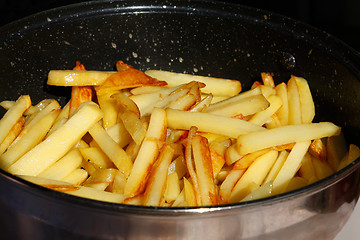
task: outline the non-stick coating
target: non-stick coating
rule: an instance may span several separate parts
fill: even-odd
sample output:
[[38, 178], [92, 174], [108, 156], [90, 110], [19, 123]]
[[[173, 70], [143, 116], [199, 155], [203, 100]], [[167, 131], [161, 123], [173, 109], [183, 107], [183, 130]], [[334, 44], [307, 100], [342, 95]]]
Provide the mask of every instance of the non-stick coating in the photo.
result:
[[[296, 21], [261, 10], [216, 2], [198, 1], [188, 1], [154, 2], [152, 1], [93, 2], [78, 4], [68, 8], [61, 8], [41, 13], [5, 26], [0, 29], [0, 67], [1, 100], [9, 99], [14, 100], [21, 94], [30, 94], [34, 103], [48, 97], [57, 98], [63, 105], [69, 97], [69, 88], [50, 87], [46, 85], [48, 71], [52, 69], [72, 69], [78, 59], [88, 70], [113, 70], [117, 60], [122, 60], [142, 70], [151, 69], [160, 69], [241, 80], [244, 89], [248, 89], [254, 80], [259, 80], [260, 72], [272, 72], [276, 82], [287, 81], [292, 74], [306, 78], [309, 82], [316, 104], [316, 121], [331, 121], [343, 127], [347, 140], [360, 146], [360, 81], [360, 56], [354, 50], [326, 33]], [[312, 189], [316, 191], [328, 184], [326, 181]], [[53, 197], [54, 192], [45, 192], [49, 198]], [[331, 178], [331, 183], [335, 183], [336, 176]], [[351, 199], [359, 196], [355, 192]]]

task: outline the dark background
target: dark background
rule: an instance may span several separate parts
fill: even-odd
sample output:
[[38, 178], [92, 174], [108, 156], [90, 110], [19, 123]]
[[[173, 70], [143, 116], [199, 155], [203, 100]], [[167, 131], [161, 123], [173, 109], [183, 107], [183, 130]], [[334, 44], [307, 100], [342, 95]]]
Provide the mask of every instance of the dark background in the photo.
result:
[[[293, 0], [285, 1], [263, 0], [227, 0], [231, 2], [258, 8], [281, 14], [302, 21], [325, 31], [335, 36], [354, 48], [360, 52], [360, 41], [357, 40], [360, 36], [360, 1], [356, 0], [329, 1], [327, 0]], [[19, 0], [0, 0], [0, 26], [20, 18], [25, 17], [31, 14], [48, 9], [83, 1], [79, 0]]]

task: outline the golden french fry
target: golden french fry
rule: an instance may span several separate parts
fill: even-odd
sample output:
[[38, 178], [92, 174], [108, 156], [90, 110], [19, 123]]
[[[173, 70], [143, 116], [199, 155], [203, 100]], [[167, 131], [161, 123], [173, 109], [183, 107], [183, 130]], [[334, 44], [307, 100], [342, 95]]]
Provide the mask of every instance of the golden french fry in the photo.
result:
[[139, 109], [135, 103], [127, 96], [123, 93], [118, 93], [111, 96], [117, 101], [117, 102], [119, 106], [118, 113], [120, 118], [123, 123], [125, 128], [129, 133], [134, 141], [138, 144], [140, 145], [144, 138], [146, 133], [146, 129], [140, 119], [140, 113]]
[[238, 153], [237, 149], [237, 145], [238, 144], [234, 143], [226, 149], [225, 154], [225, 160], [226, 164], [230, 166], [231, 165], [243, 157], [243, 156]]
[[47, 85], [64, 86], [85, 86], [100, 85], [110, 76], [116, 72], [96, 71], [92, 71], [72, 70], [50, 70], [48, 76]]
[[261, 75], [262, 80], [264, 85], [272, 87], [275, 87], [275, 84], [273, 78], [270, 73], [268, 73], [262, 72]]
[[130, 173], [133, 164], [131, 160], [124, 150], [112, 139], [106, 131], [99, 123], [96, 123], [91, 126], [89, 130], [88, 130], [90, 134], [101, 149], [109, 158], [122, 173], [127, 177]]
[[47, 138], [47, 140], [42, 142], [24, 155], [8, 168], [8, 172], [19, 175], [31, 175], [35, 176], [50, 166], [68, 152], [80, 139], [88, 130], [93, 125], [101, 119], [102, 113], [99, 108], [98, 105], [92, 102], [84, 102], [66, 123]]
[[84, 159], [89, 161], [101, 168], [111, 168], [115, 167], [114, 163], [110, 160], [108, 156], [99, 148], [95, 147], [86, 147], [84, 148], [79, 148], [79, 150]]
[[269, 171], [278, 157], [278, 151], [271, 150], [266, 153], [260, 156], [252, 163], [239, 180], [234, 187], [231, 194], [229, 201], [230, 203], [238, 202], [249, 194], [249, 186], [252, 182], [259, 186], [261, 185]]
[[279, 117], [279, 122], [280, 120], [281, 125], [288, 125], [289, 113], [289, 104], [287, 88], [286, 82], [285, 84], [284, 82], [279, 84], [275, 87], [276, 93], [276, 95], [281, 98], [282, 104], [280, 108], [279, 108], [277, 112], [277, 116]]
[[319, 123], [302, 124], [282, 126], [282, 127], [260, 131], [252, 132], [244, 135], [240, 135], [237, 139], [237, 143], [239, 154], [243, 155], [263, 149], [290, 143], [311, 140], [319, 138], [327, 137], [339, 134], [341, 128], [330, 122], [323, 122]]
[[277, 194], [283, 192], [286, 188], [290, 180], [293, 178], [300, 167], [303, 159], [312, 141], [308, 140], [307, 141], [297, 142], [294, 146], [279, 172], [273, 182], [273, 190], [275, 194]]
[[143, 204], [150, 206], [160, 206], [162, 199], [166, 189], [166, 185], [168, 172], [168, 168], [172, 159], [174, 155], [174, 149], [169, 145], [165, 145], [161, 151], [160, 155], [158, 159], [154, 165], [149, 178], [147, 184], [144, 194]]
[[201, 76], [186, 74], [169, 72], [165, 71], [155, 70], [148, 70], [144, 73], [150, 76], [159, 80], [166, 81], [169, 87], [177, 86], [180, 84], [188, 83], [194, 81], [205, 83], [207, 85], [201, 90], [205, 93], [212, 93], [213, 95], [228, 96], [233, 96], [237, 94], [241, 91], [241, 85], [240, 81], [226, 79], [216, 78]]
[[219, 199], [220, 203], [224, 204], [228, 203], [233, 189], [237, 182], [241, 177], [244, 173], [245, 171], [244, 169], [240, 170], [238, 170], [234, 169], [236, 170], [231, 170], [227, 175], [226, 177], [220, 186], [219, 195]]
[[270, 104], [270, 106], [263, 110], [257, 112], [247, 121], [255, 124], [259, 125], [261, 126], [270, 121], [273, 114], [281, 107], [282, 103], [281, 99], [275, 95], [272, 95], [268, 97], [268, 100]]
[[214, 107], [206, 109], [209, 114], [210, 113], [223, 116], [232, 117], [241, 114], [244, 116], [247, 116], [252, 115], [264, 110], [269, 106], [269, 102], [267, 100], [263, 95], [259, 94], [260, 95], [256, 95], [245, 98], [242, 98], [235, 102], [231, 102], [231, 103], [226, 105], [221, 103], [222, 107], [221, 108], [217, 107], [217, 108]]
[[168, 128], [178, 129], [189, 130], [191, 126], [197, 126], [199, 131], [212, 133], [227, 136], [234, 138], [238, 137], [239, 135], [254, 131], [261, 131], [266, 129], [255, 124], [250, 123], [244, 120], [220, 116], [208, 113], [194, 112], [183, 111], [171, 109], [166, 109], [167, 116], [168, 120]]
[[282, 150], [278, 155], [278, 157], [275, 162], [271, 168], [271, 169], [265, 179], [263, 183], [264, 184], [271, 182], [272, 183], [276, 177], [283, 165], [287, 158], [289, 154], [289, 152], [285, 150]]
[[181, 189], [180, 190], [180, 185], [178, 176], [176, 172], [171, 172], [173, 173], [168, 174], [166, 184], [166, 188], [164, 196], [166, 202], [173, 202], [177, 198], [180, 193]]
[[0, 156], [0, 168], [6, 169], [20, 158], [29, 151], [42, 141], [51, 127], [53, 123], [60, 111], [59, 109], [51, 112], [46, 115], [41, 119], [40, 119], [29, 129], [27, 131], [18, 141], [12, 143], [6, 152]]
[[79, 169], [76, 169], [71, 173], [67, 175], [67, 176], [60, 180], [66, 182], [71, 184], [80, 185], [88, 178], [88, 172], [85, 170], [81, 168], [77, 168]]
[[25, 123], [25, 117], [20, 117], [18, 121], [13, 126], [10, 130], [9, 132], [4, 139], [0, 144], [0, 155], [4, 153], [16, 138], [22, 130]]
[[255, 200], [264, 198], [272, 196], [271, 195], [272, 191], [272, 187], [273, 187], [271, 182], [267, 182], [255, 190], [253, 191], [241, 200], [241, 202], [243, 202]]
[[71, 116], [81, 104], [81, 103], [89, 101], [92, 101], [93, 94], [92, 92], [92, 88], [89, 86], [74, 86], [72, 87], [71, 96], [69, 110], [69, 115]]
[[296, 85], [298, 90], [300, 103], [301, 121], [303, 123], [310, 123], [312, 122], [315, 115], [315, 106], [310, 89], [310, 88], [307, 81], [303, 78], [294, 76]]
[[177, 175], [179, 179], [183, 178], [183, 176], [187, 173], [187, 169], [184, 157], [185, 156], [181, 155], [174, 159], [169, 166], [168, 173], [169, 175], [173, 173], [177, 173]]
[[312, 157], [309, 153], [306, 153], [303, 159], [300, 167], [298, 171], [298, 175], [308, 181], [308, 183], [312, 183], [318, 180], [316, 174], [316, 173], [313, 162]]
[[118, 194], [102, 191], [92, 188], [71, 184], [66, 182], [49, 179], [32, 176], [19, 176], [24, 179], [31, 182], [42, 186], [48, 188], [58, 191], [77, 196], [82, 197], [88, 198], [101, 201], [120, 203], [124, 202], [125, 196], [122, 194]]
[[110, 93], [99, 95], [97, 95], [97, 97], [100, 108], [104, 114], [103, 119], [103, 126], [106, 130], [110, 128], [115, 125], [118, 121], [118, 108], [117, 101], [113, 98], [110, 97], [117, 92], [110, 92]]
[[296, 84], [295, 76], [292, 75], [287, 84], [288, 92], [288, 109], [289, 113], [288, 122], [289, 125], [296, 124], [301, 124], [302, 122], [301, 108], [300, 101], [300, 97], [298, 88]]
[[148, 129], [144, 140], [140, 148], [132, 169], [127, 181], [124, 192], [128, 199], [129, 198], [134, 197], [143, 191], [149, 175], [150, 174], [150, 170], [159, 153], [159, 142], [165, 141], [166, 137], [166, 133], [167, 123], [166, 114], [165, 110], [158, 108], [154, 108], [150, 120]]
[[319, 159], [315, 157], [311, 157], [314, 159], [312, 159], [313, 161], [312, 162], [315, 170], [315, 174], [317, 178], [319, 180], [327, 177], [334, 173], [334, 172], [330, 166], [326, 161], [322, 161]]
[[327, 153], [326, 146], [323, 142], [322, 139], [314, 139], [311, 144], [309, 150], [312, 155], [316, 157], [320, 160], [324, 162], [326, 161], [327, 157]]
[[190, 181], [186, 178], [185, 177], [183, 178], [184, 182], [184, 196], [186, 203], [187, 201], [187, 206], [197, 206], [197, 203], [195, 193], [193, 186]]
[[82, 157], [78, 149], [74, 147], [74, 149], [68, 152], [65, 156], [60, 159], [50, 167], [46, 169], [38, 175], [40, 177], [57, 180], [61, 180], [71, 173], [76, 169], [79, 168], [82, 162]]
[[211, 160], [210, 152], [208, 144], [207, 139], [199, 135], [198, 135], [193, 138], [192, 143], [192, 148], [193, 154], [196, 173], [199, 186], [199, 191], [201, 202], [203, 206], [210, 205], [217, 205], [217, 200], [212, 167]]
[[258, 150], [258, 151], [247, 154], [246, 155], [241, 157], [241, 158], [234, 163], [233, 168], [234, 169], [239, 169], [237, 170], [243, 169], [247, 169], [257, 158], [266, 153], [270, 151], [270, 149], [261, 149], [263, 150]]
[[22, 116], [27, 109], [31, 106], [31, 100], [29, 95], [22, 95], [17, 99], [15, 104], [6, 112], [0, 121], [0, 143], [2, 143], [13, 127], [18, 121]]
[[127, 130], [122, 122], [120, 122], [109, 128], [108, 127], [107, 132], [112, 139], [121, 147], [123, 148], [129, 144], [131, 140], [131, 137]]

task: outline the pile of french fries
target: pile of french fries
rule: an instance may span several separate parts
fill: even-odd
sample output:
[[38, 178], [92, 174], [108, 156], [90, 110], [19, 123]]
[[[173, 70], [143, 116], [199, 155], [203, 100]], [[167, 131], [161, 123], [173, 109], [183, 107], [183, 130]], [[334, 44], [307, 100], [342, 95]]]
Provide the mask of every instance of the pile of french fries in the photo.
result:
[[78, 61], [73, 70], [51, 70], [46, 84], [58, 86], [67, 86], [71, 92], [71, 99], [63, 108], [55, 99], [46, 99], [33, 106], [29, 95], [20, 96], [16, 101], [4, 101], [0, 103], [7, 111], [0, 121], [0, 168], [36, 184], [72, 195], [103, 201], [127, 204], [168, 207], [207, 206], [254, 200], [293, 190], [315, 182], [330, 175], [348, 165], [360, 156], [360, 149], [353, 144], [347, 145], [340, 127], [330, 122], [313, 123], [315, 108], [308, 82], [301, 77], [291, 76], [287, 83], [275, 84], [270, 73], [261, 73], [261, 81], [255, 82], [250, 90], [242, 91], [240, 81], [199, 76], [155, 70], [140, 71], [119, 60], [115, 72], [88, 71]]

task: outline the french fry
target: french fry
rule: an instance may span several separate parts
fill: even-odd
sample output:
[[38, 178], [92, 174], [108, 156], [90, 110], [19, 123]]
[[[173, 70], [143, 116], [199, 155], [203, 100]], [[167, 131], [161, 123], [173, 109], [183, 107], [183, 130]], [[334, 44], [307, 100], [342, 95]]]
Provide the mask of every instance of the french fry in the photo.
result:
[[294, 146], [290, 153], [279, 172], [274, 180], [273, 185], [273, 190], [275, 194], [282, 192], [285, 190], [288, 184], [291, 179], [296, 173], [300, 167], [303, 159], [312, 141], [308, 140], [307, 141], [297, 142]]
[[186, 203], [187, 201], [187, 206], [197, 206], [197, 203], [194, 188], [192, 184], [188, 179], [184, 177], [184, 196]]
[[256, 95], [245, 98], [242, 98], [239, 100], [230, 104], [224, 105], [220, 108], [214, 108], [207, 109], [207, 112], [210, 113], [223, 116], [232, 117], [241, 114], [244, 116], [249, 116], [264, 110], [269, 106], [269, 102], [267, 100], [263, 95], [259, 94], [260, 95]]
[[23, 175], [30, 175], [35, 176], [50, 166], [68, 152], [85, 134], [92, 125], [101, 119], [102, 113], [97, 105], [92, 102], [86, 102], [81, 105], [71, 118], [66, 123], [47, 138], [47, 140], [42, 142], [24, 155], [7, 169], [11, 174]]
[[171, 109], [166, 109], [167, 116], [168, 120], [168, 128], [178, 129], [189, 130], [191, 126], [197, 126], [199, 131], [212, 133], [231, 137], [235, 138], [242, 134], [248, 133], [254, 131], [261, 131], [266, 129], [262, 127], [248, 122], [243, 120], [220, 116], [208, 113], [194, 112], [183, 111]]
[[78, 149], [76, 148], [67, 153], [65, 156], [60, 159], [50, 167], [46, 169], [38, 175], [40, 177], [57, 180], [61, 180], [65, 177], [71, 173], [76, 169], [79, 168], [82, 162], [82, 157]]
[[140, 111], [135, 103], [128, 97], [123, 93], [118, 93], [111, 96], [117, 101], [117, 102], [119, 106], [118, 114], [125, 128], [131, 136], [132, 138], [136, 143], [136, 144], [140, 145], [144, 138], [146, 133], [146, 129], [140, 119]]
[[122, 203], [126, 197], [122, 194], [118, 194], [97, 190], [93, 188], [86, 187], [67, 183], [66, 182], [48, 179], [38, 177], [30, 176], [19, 176], [24, 179], [31, 182], [42, 186], [48, 188], [69, 194], [76, 196], [88, 198], [100, 201], [111, 202]]
[[263, 183], [264, 184], [271, 182], [272, 183], [275, 179], [280, 170], [281, 169], [289, 154], [289, 152], [285, 150], [281, 150], [283, 151], [279, 152], [278, 156], [275, 162], [271, 168], [271, 169], [265, 179]]
[[307, 81], [303, 78], [294, 76], [295, 80], [295, 81], [299, 95], [300, 106], [301, 118], [301, 122], [304, 123], [310, 123], [313, 121], [315, 114], [315, 106], [309, 86]]
[[261, 75], [262, 80], [264, 85], [272, 87], [275, 87], [275, 84], [273, 78], [270, 73], [268, 73], [262, 72]]
[[318, 180], [316, 174], [316, 173], [313, 162], [312, 157], [309, 153], [306, 153], [302, 161], [302, 163], [298, 171], [298, 175], [308, 181], [308, 183], [312, 183]]
[[106, 131], [99, 123], [94, 123], [88, 131], [93, 138], [100, 147], [101, 149], [109, 158], [114, 164], [126, 177], [129, 175], [132, 168], [133, 164], [131, 160], [124, 150], [112, 139]]
[[241, 202], [243, 202], [255, 200], [264, 198], [269, 197], [271, 196], [272, 190], [272, 184], [271, 182], [267, 182], [255, 190], [253, 191], [241, 200]]
[[71, 184], [80, 185], [88, 178], [88, 172], [85, 170], [81, 168], [77, 168], [79, 169], [76, 169], [71, 173], [67, 175], [67, 176], [60, 180], [66, 182]]
[[173, 173], [176, 173], [179, 179], [183, 178], [187, 172], [187, 168], [184, 157], [183, 155], [180, 155], [170, 163], [169, 167], [168, 172], [169, 175]]
[[282, 103], [281, 99], [275, 95], [272, 95], [268, 97], [268, 100], [270, 104], [270, 106], [263, 110], [256, 112], [248, 121], [248, 122], [259, 125], [261, 126], [270, 121], [273, 114], [281, 107]]
[[168, 168], [172, 159], [174, 155], [174, 149], [169, 145], [165, 145], [160, 154], [158, 159], [154, 165], [149, 178], [147, 184], [144, 194], [144, 200], [143, 204], [150, 206], [160, 206], [166, 187]]
[[144, 140], [140, 148], [127, 182], [124, 191], [125, 195], [129, 198], [133, 197], [141, 193], [144, 189], [150, 173], [150, 170], [159, 153], [159, 143], [165, 141], [167, 124], [166, 114], [165, 110], [159, 108], [155, 108], [152, 113], [146, 135]]
[[219, 195], [219, 199], [220, 203], [224, 204], [228, 203], [233, 189], [237, 182], [241, 177], [244, 173], [245, 171], [244, 169], [240, 170], [238, 170], [234, 169], [229, 172], [224, 180], [220, 186]]
[[106, 130], [114, 126], [118, 121], [118, 107], [116, 99], [110, 97], [114, 94], [119, 93], [116, 91], [114, 92], [110, 92], [106, 94], [98, 95], [97, 94], [97, 98], [100, 108], [104, 114], [103, 119], [103, 126]]
[[228, 96], [233, 96], [237, 94], [241, 91], [241, 85], [239, 81], [235, 80], [208, 77], [186, 74], [169, 72], [165, 71], [155, 70], [148, 70], [144, 73], [161, 81], [166, 81], [168, 85], [166, 86], [171, 87], [176, 86], [180, 84], [187, 83], [194, 81], [205, 83], [207, 85], [201, 90], [205, 93], [212, 93], [213, 95]]
[[236, 103], [240, 101], [240, 102], [244, 99], [254, 97], [262, 94], [261, 89], [258, 87], [240, 93], [231, 97], [228, 97], [222, 100], [212, 104], [208, 107], [207, 111], [210, 112], [219, 110], [225, 107]]
[[4, 139], [0, 144], [0, 156], [4, 153], [16, 138], [22, 130], [25, 123], [25, 119], [24, 117], [20, 117], [18, 121], [13, 126], [10, 130], [6, 137]]
[[[29, 117], [26, 121], [23, 129], [14, 141], [13, 144], [14, 144], [18, 141], [30, 131], [33, 127], [35, 125], [45, 116], [49, 113], [58, 110], [60, 110], [60, 106], [58, 102], [56, 100], [52, 99], [45, 99], [38, 104], [39, 106], [42, 110], [40, 110]], [[58, 111], [55, 117], [61, 112], [59, 111]]]
[[171, 172], [173, 173], [168, 174], [166, 184], [166, 188], [164, 196], [166, 202], [173, 202], [177, 198], [180, 193], [181, 189], [180, 190], [179, 178], [176, 172]]
[[252, 163], [239, 180], [234, 187], [231, 194], [229, 201], [231, 203], [237, 202], [241, 200], [249, 194], [249, 186], [252, 182], [259, 186], [261, 185], [269, 171], [278, 157], [278, 151], [271, 150], [264, 154], [259, 157]]
[[93, 86], [100, 85], [110, 76], [116, 72], [97, 71], [93, 71], [71, 70], [50, 70], [48, 76], [47, 85], [62, 86]]
[[217, 205], [217, 199], [215, 189], [214, 179], [212, 167], [211, 160], [210, 152], [208, 144], [207, 139], [199, 135], [198, 135], [193, 138], [192, 143], [192, 148], [197, 179], [199, 184], [199, 191], [201, 202], [203, 206], [210, 205]]
[[242, 157], [234, 163], [233, 168], [234, 169], [247, 169], [257, 158], [266, 153], [270, 151], [270, 149], [263, 149], [255, 152], [250, 153]]
[[279, 117], [279, 122], [280, 120], [281, 125], [288, 125], [289, 114], [288, 95], [286, 82], [285, 84], [284, 82], [279, 84], [275, 87], [276, 93], [276, 95], [281, 98], [282, 104], [280, 108], [279, 108], [277, 112], [277, 116]]
[[301, 124], [302, 122], [301, 110], [300, 101], [300, 97], [297, 85], [296, 84], [295, 76], [292, 75], [287, 84], [287, 88], [288, 92], [287, 94], [288, 98], [288, 109], [289, 113], [288, 122], [289, 125], [297, 124]]
[[30, 108], [31, 104], [31, 100], [29, 95], [22, 95], [17, 99], [15, 104], [6, 112], [0, 121], [0, 143], [2, 143], [13, 127], [18, 121], [22, 116], [27, 109]]
[[114, 168], [115, 166], [114, 164], [103, 151], [96, 147], [87, 147], [83, 148], [79, 148], [79, 150], [81, 154], [85, 160], [88, 160], [94, 164], [95, 164], [101, 168]]
[[341, 128], [329, 122], [322, 122], [318, 123], [303, 124], [282, 126], [282, 127], [260, 131], [253, 132], [239, 136], [237, 139], [238, 152], [243, 155], [263, 149], [275, 146], [296, 142], [311, 140], [319, 138], [328, 137], [339, 134]]
[[226, 164], [230, 166], [231, 165], [243, 157], [243, 156], [238, 153], [237, 149], [237, 145], [238, 144], [234, 143], [226, 149], [225, 154], [225, 160]]
[[123, 148], [129, 144], [132, 138], [131, 137], [131, 136], [126, 129], [123, 123], [121, 122], [119, 122], [107, 130], [107, 132], [112, 139], [121, 147]]
[[168, 84], [164, 81], [159, 80], [148, 75], [143, 72], [133, 68], [129, 64], [125, 69], [116, 72], [107, 77], [106, 80], [99, 85], [95, 86], [95, 89], [98, 96], [104, 94], [118, 90], [135, 87], [148, 85], [153, 86], [164, 86]]
[[32, 126], [32, 128], [28, 129], [27, 133], [19, 140], [10, 145], [10, 146], [6, 152], [0, 156], [0, 168], [6, 169], [34, 147], [41, 142], [46, 135], [60, 111], [59, 109], [51, 112], [46, 115]]
[[327, 153], [326, 146], [321, 139], [314, 139], [311, 144], [310, 146], [310, 150], [309, 151], [312, 155], [316, 157], [320, 160], [324, 162], [326, 162], [327, 157]]
[[353, 144], [350, 144], [349, 149], [349, 151], [347, 153], [340, 162], [337, 171], [338, 169], [338, 171], [347, 166], [353, 162], [358, 158], [360, 157], [360, 148]]
[[71, 116], [81, 104], [81, 103], [85, 102], [92, 101], [92, 96], [93, 96], [92, 92], [92, 88], [89, 86], [74, 86], [72, 87], [71, 96], [69, 110], [69, 115]]

